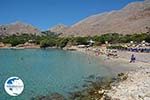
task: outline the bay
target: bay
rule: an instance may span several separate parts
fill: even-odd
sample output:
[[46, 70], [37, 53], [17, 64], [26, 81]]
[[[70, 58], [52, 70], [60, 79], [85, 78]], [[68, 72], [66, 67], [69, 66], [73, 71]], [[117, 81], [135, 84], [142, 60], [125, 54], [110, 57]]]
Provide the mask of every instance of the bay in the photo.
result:
[[[50, 93], [57, 92], [61, 94], [65, 94], [70, 91], [72, 91], [74, 86], [80, 86], [85, 83], [84, 82], [84, 77], [87, 77], [91, 75], [104, 76], [111, 76], [112, 74], [110, 70], [98, 59], [94, 57], [79, 52], [67, 51], [56, 49], [24, 49], [20, 50], [4, 49], [0, 49], [0, 99], [3, 100], [29, 100], [33, 97], [39, 95], [45, 95]], [[25, 87], [23, 93], [20, 95], [16, 97], [12, 97], [7, 94], [4, 89], [4, 84], [7, 78], [12, 77], [12, 76], [16, 76], [22, 79], [24, 83]]]

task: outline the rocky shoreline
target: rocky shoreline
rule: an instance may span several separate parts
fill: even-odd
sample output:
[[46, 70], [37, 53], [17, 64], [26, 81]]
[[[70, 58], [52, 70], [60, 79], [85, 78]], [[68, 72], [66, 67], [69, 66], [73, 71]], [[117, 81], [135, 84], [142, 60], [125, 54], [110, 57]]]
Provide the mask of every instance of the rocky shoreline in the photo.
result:
[[[130, 69], [124, 72], [128, 76], [126, 80], [121, 81], [115, 85], [114, 86], [112, 85], [110, 90], [105, 91], [104, 95], [103, 96], [100, 100], [150, 100], [150, 63], [147, 61], [150, 61], [150, 57], [149, 53], [145, 54], [135, 53], [139, 58], [138, 59], [135, 63], [129, 63], [129, 59], [128, 58], [130, 57], [129, 52], [119, 52], [118, 58], [114, 59], [113, 57], [110, 57], [108, 62], [113, 63], [111, 64], [115, 63], [119, 60], [125, 62], [126, 62], [126, 68], [133, 67], [133, 69]], [[84, 53], [92, 55], [97, 57], [96, 53], [94, 51], [90, 50], [87, 51], [86, 49], [77, 49], [77, 51], [84, 52]], [[106, 55], [104, 54], [102, 55], [98, 55], [98, 57], [106, 57]], [[131, 51], [130, 54], [132, 54]]]
[[110, 98], [111, 96], [111, 100], [150, 100], [150, 68], [146, 68], [140, 67], [140, 68], [134, 71], [130, 71], [128, 74], [128, 78], [125, 80], [121, 82], [116, 86], [112, 86], [112, 89], [106, 92], [106, 93]]
[[[127, 75], [127, 79], [122, 79], [124, 80], [117, 82], [114, 86], [114, 82], [112, 86], [111, 84], [111, 89], [107, 90], [104, 89], [98, 92], [98, 96], [99, 95], [101, 99], [94, 99], [97, 100], [150, 100], [150, 65], [149, 60], [150, 62], [150, 56], [148, 52], [147, 54], [141, 53], [135, 53], [137, 57], [139, 57], [135, 63], [129, 63], [129, 59], [131, 52], [122, 52], [118, 51], [118, 53], [117, 57], [111, 56], [108, 58], [106, 49], [100, 50], [104, 52], [96, 52], [97, 48], [88, 48], [90, 49], [84, 48], [73, 47], [69, 49], [71, 50], [75, 50], [78, 52], [84, 53], [89, 55], [91, 56], [100, 57], [104, 59], [103, 62], [109, 65], [113, 65], [109, 68], [112, 68], [112, 70], [118, 70], [117, 73], [119, 73], [123, 71], [118, 69], [122, 68], [127, 68], [122, 70], [124, 70], [124, 75]], [[8, 48], [10, 48], [9, 46]], [[34, 46], [33, 48], [35, 48]], [[65, 50], [67, 50], [66, 48]], [[102, 96], [101, 94], [102, 92]]]
[[27, 43], [16, 45], [18, 46], [13, 46], [10, 44], [5, 44], [1, 42], [0, 43], [0, 48], [5, 49], [23, 49], [32, 48], [30, 49], [35, 48], [40, 48], [40, 45], [36, 45], [35, 43], [31, 43], [25, 42]]

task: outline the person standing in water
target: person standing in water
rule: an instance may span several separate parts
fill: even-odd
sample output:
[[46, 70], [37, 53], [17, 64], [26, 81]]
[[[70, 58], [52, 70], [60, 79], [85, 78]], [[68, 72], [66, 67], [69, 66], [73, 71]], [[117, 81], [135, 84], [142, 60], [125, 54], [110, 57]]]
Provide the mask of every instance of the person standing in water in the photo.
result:
[[131, 58], [130, 63], [135, 62], [136, 59], [133, 53], [131, 56]]

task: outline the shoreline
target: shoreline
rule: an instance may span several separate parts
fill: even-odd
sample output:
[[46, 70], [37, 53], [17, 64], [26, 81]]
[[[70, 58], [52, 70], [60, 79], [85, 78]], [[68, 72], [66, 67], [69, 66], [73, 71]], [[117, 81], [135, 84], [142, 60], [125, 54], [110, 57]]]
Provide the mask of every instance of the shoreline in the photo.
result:
[[[120, 55], [120, 51], [118, 57], [113, 57], [109, 56], [109, 57], [105, 54], [101, 54], [97, 55], [95, 52], [95, 51], [88, 50], [87, 52], [87, 50], [82, 48], [82, 49], [79, 48], [75, 50], [78, 52], [79, 52], [87, 54], [87, 55], [95, 57], [103, 61], [103, 63], [110, 65], [112, 65], [109, 67], [113, 67], [112, 64], [116, 65], [118, 66], [117, 67], [122, 67], [117, 65], [123, 64], [122, 66], [125, 67], [129, 68], [132, 67], [135, 69], [140, 68], [142, 66], [146, 66], [146, 67], [150, 66], [150, 63], [149, 62], [145, 62], [140, 60], [136, 60], [136, 62], [135, 63], [131, 63], [129, 62], [130, 58], [131, 57], [126, 58], [128, 57], [122, 57], [122, 55]], [[126, 55], [126, 53], [128, 54], [129, 52], [123, 52], [121, 52], [125, 54], [123, 55]], [[131, 54], [134, 54], [134, 52], [130, 52], [131, 53], [130, 55], [128, 55], [129, 57]], [[146, 52], [145, 55], [147, 55]], [[128, 71], [130, 71], [129, 69]], [[150, 58], [149, 59], [150, 61]]]
[[18, 47], [17, 46], [11, 47], [3, 46], [5, 47], [0, 47], [0, 49], [36, 49], [41, 47], [38, 45], [34, 45], [36, 46], [30, 46]]
[[[116, 58], [110, 57], [109, 58], [107, 61], [106, 60], [102, 60], [108, 62], [107, 63], [107, 65], [112, 65], [109, 67], [107, 67], [111, 69], [109, 70], [113, 70], [117, 71], [116, 74], [120, 73], [124, 72], [123, 73], [127, 74], [128, 78], [126, 80], [122, 81], [120, 81], [117, 85], [113, 86], [112, 85], [112, 89], [106, 91], [103, 96], [102, 99], [102, 100], [106, 100], [103, 98], [106, 98], [106, 94], [109, 98], [112, 98], [109, 100], [150, 100], [150, 64], [150, 55], [142, 53], [128, 52], [124, 52], [118, 51], [119, 53], [119, 57]], [[80, 52], [97, 57], [97, 58], [101, 57], [102, 58], [106, 58], [107, 60], [107, 56], [105, 54], [101, 55], [96, 55], [94, 51], [86, 51], [86, 49], [82, 49], [78, 48], [77, 51]], [[132, 54], [136, 54], [136, 56], [141, 57], [137, 59], [135, 63], [129, 63], [128, 55], [129, 56]], [[122, 70], [117, 70], [120, 69]], [[121, 67], [122, 66], [124, 67]]]
[[[123, 52], [125, 51], [121, 52], [117, 51], [118, 52], [118, 56], [117, 57], [113, 57], [109, 56], [109, 58], [106, 53], [108, 51], [106, 51], [107, 49], [103, 51], [105, 53], [101, 54], [102, 53], [97, 54], [97, 52], [95, 50], [96, 49], [98, 48], [96, 47], [97, 48], [92, 47], [89, 49], [85, 48], [78, 48], [77, 46], [73, 46], [73, 49], [72, 47], [68, 49], [67, 47], [67, 49], [65, 48], [61, 50], [72, 51], [83, 53], [92, 57], [96, 57], [98, 59], [103, 61], [102, 63], [106, 64], [107, 65], [111, 65], [110, 67], [112, 68], [113, 67], [112, 64], [116, 65], [116, 64], [118, 65], [123, 64], [123, 67], [127, 67], [128, 68], [132, 67], [136, 69], [141, 67], [142, 65], [142, 67], [146, 66], [150, 66], [150, 56], [149, 56], [145, 59], [148, 61], [139, 60], [137, 59], [135, 63], [129, 63], [130, 58], [129, 56], [128, 58], [123, 56], [126, 55], [130, 56], [132, 54], [142, 54], [142, 56], [147, 55], [147, 53], [143, 53], [127, 52]], [[39, 45], [35, 45], [37, 46], [20, 47], [0, 47], [0, 49], [12, 49], [16, 50], [27, 49], [41, 49]], [[49, 47], [47, 48], [54, 49], [59, 49], [61, 48], [53, 47]], [[98, 49], [101, 49], [100, 46]], [[123, 55], [120, 54], [124, 53], [124, 55]], [[94, 50], [92, 50], [90, 49], [94, 49]], [[119, 67], [121, 66], [116, 66]], [[128, 71], [130, 71], [129, 69]]]
[[[84, 53], [92, 57], [96, 57], [98, 59], [103, 61], [101, 62], [107, 65], [108, 65], [109, 70], [113, 71], [112, 72], [116, 71], [115, 75], [116, 74], [124, 72], [128, 76], [126, 80], [122, 81], [121, 81], [113, 86], [112, 87], [110, 90], [103, 90], [105, 91], [103, 97], [103, 98], [107, 98], [105, 97], [106, 95], [108, 96], [112, 99], [109, 100], [150, 100], [150, 81], [149, 83], [150, 77], [150, 55], [149, 55], [146, 53], [138, 53], [121, 51], [117, 51], [118, 54], [120, 54], [116, 57], [107, 56], [106, 52], [97, 54], [95, 51], [96, 48], [93, 47], [89, 49], [83, 48], [78, 48], [76, 47], [72, 50], [76, 52]], [[129, 59], [132, 53], [136, 54], [137, 58], [137, 61], [134, 63], [129, 63]], [[11, 49], [11, 47], [3, 48], [0, 47], [0, 49]], [[22, 48], [25, 49], [32, 49], [30, 48]], [[31, 48], [34, 49], [40, 49], [38, 48]], [[100, 100], [104, 100], [106, 99], [102, 99]], [[145, 61], [146, 59], [146, 62], [142, 62]], [[16, 47], [19, 48], [21, 47]], [[100, 47], [99, 49], [101, 49]], [[68, 49], [67, 51], [69, 51]]]

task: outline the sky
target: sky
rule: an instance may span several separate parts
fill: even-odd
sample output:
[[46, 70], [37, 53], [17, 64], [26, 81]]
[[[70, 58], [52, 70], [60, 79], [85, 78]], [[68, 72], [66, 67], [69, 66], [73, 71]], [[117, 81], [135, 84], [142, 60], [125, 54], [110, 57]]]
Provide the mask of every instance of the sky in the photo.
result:
[[131, 2], [138, 1], [143, 1], [141, 0], [0, 0], [0, 24], [7, 24], [18, 21], [24, 22], [33, 25], [38, 28], [42, 30], [46, 30], [58, 24], [72, 25], [81, 20], [87, 17], [92, 15], [97, 14], [104, 12], [107, 12], [113, 10], [118, 10], [122, 8], [126, 5]]

